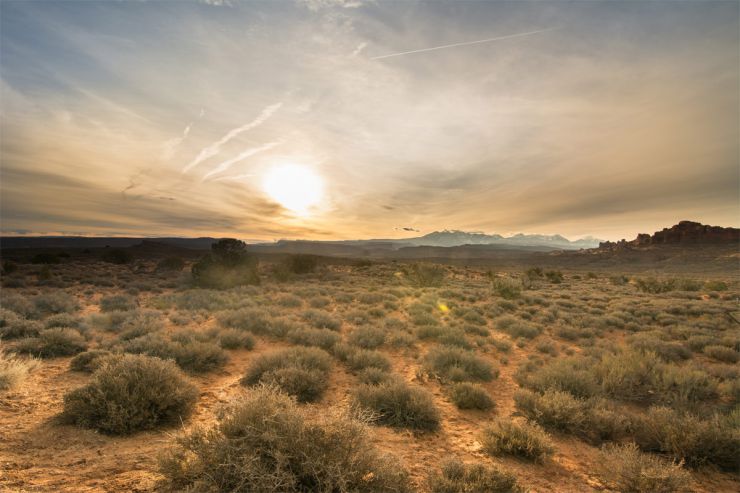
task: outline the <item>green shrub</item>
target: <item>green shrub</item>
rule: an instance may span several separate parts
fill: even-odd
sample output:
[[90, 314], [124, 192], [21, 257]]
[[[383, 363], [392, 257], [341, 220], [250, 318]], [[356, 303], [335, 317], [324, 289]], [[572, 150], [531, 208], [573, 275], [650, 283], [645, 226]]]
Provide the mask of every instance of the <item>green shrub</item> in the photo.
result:
[[306, 310], [302, 316], [303, 320], [316, 328], [322, 329], [323, 328], [338, 331], [341, 326], [341, 320], [335, 319], [327, 312], [316, 310]]
[[99, 303], [101, 312], [126, 311], [135, 310], [137, 307], [137, 299], [131, 296], [124, 294], [117, 295], [113, 295], [104, 297], [101, 298]]
[[115, 355], [109, 351], [96, 349], [94, 350], [90, 350], [77, 354], [70, 362], [70, 370], [75, 371], [86, 372], [91, 373], [99, 368], [104, 363], [106, 359]]
[[39, 332], [44, 329], [44, 325], [40, 322], [33, 320], [28, 320], [15, 317], [17, 318], [6, 318], [6, 323], [0, 329], [0, 339], [13, 339], [33, 337], [38, 336]]
[[184, 370], [194, 373], [204, 373], [222, 367], [228, 360], [227, 354], [217, 345], [213, 343], [196, 341], [180, 342], [168, 340], [159, 334], [149, 334], [125, 341], [120, 345], [125, 353], [142, 354], [163, 359], [171, 359]]
[[44, 314], [50, 314], [71, 313], [79, 310], [79, 304], [76, 297], [66, 292], [58, 290], [36, 296], [33, 300], [36, 310]]
[[121, 340], [128, 340], [148, 334], [158, 332], [164, 328], [164, 321], [161, 313], [154, 310], [135, 310], [131, 312], [127, 312], [125, 319], [120, 324], [117, 329]]
[[386, 339], [386, 331], [381, 328], [369, 326], [365, 326], [363, 327], [359, 327], [355, 329], [348, 335], [347, 339], [350, 344], [367, 349], [374, 349], [384, 344]]
[[432, 474], [427, 481], [430, 493], [524, 493], [525, 490], [518, 485], [516, 477], [511, 473], [496, 465], [473, 464], [467, 465], [456, 459], [443, 462], [441, 474]]
[[178, 423], [192, 412], [198, 393], [196, 387], [186, 380], [180, 371], [173, 363], [141, 355], [128, 355], [111, 359], [94, 372], [90, 381], [87, 385], [67, 393], [64, 398], [63, 420], [70, 423], [112, 434], [127, 434], [140, 430], [151, 429], [161, 425]]
[[480, 385], [468, 382], [460, 382], [452, 385], [449, 390], [450, 400], [460, 409], [490, 410], [496, 405], [486, 390]]
[[704, 347], [703, 352], [708, 356], [714, 359], [727, 363], [737, 363], [740, 358], [740, 353], [737, 351], [731, 348], [719, 345], [709, 345]]
[[425, 263], [414, 263], [404, 267], [404, 272], [406, 277], [413, 286], [420, 287], [434, 287], [441, 286], [444, 282], [446, 275], [446, 269], [441, 265]]
[[314, 346], [328, 351], [341, 341], [341, 337], [337, 332], [327, 329], [319, 329], [302, 327], [290, 331], [287, 335], [288, 340], [293, 343], [305, 346]]
[[539, 335], [543, 331], [540, 327], [518, 319], [512, 316], [505, 316], [495, 320], [496, 328], [508, 334], [513, 338], [517, 338], [521, 337], [530, 339]]
[[635, 432], [635, 439], [642, 450], [666, 454], [691, 466], [699, 466], [709, 463], [726, 470], [738, 472], [740, 465], [737, 459], [740, 455], [740, 429], [737, 424], [737, 416], [712, 415], [702, 419], [694, 415], [664, 407], [651, 407], [647, 413], [638, 417]]
[[292, 399], [272, 388], [259, 387], [229, 407], [216, 425], [207, 429], [199, 428], [177, 439], [177, 445], [160, 461], [160, 469], [169, 482], [170, 489], [178, 491], [239, 491], [301, 493], [312, 491], [321, 492], [350, 492], [365, 493], [380, 492], [406, 493], [411, 491], [408, 475], [398, 464], [396, 459], [380, 454], [371, 444], [365, 423], [349, 416], [335, 413], [319, 413], [297, 405]]
[[254, 337], [251, 333], [242, 331], [235, 329], [223, 329], [218, 331], [216, 335], [220, 346], [225, 349], [246, 349], [250, 350], [254, 348], [256, 341]]
[[669, 462], [653, 455], [640, 452], [635, 443], [621, 445], [608, 444], [603, 447], [598, 465], [599, 475], [607, 486], [618, 491], [628, 493], [669, 493], [689, 491], [690, 474], [682, 468], [680, 463]]
[[295, 308], [303, 306], [303, 301], [300, 297], [290, 294], [285, 295], [281, 296], [276, 299], [276, 304], [283, 307], [290, 308]]
[[351, 371], [358, 372], [370, 368], [376, 368], [385, 371], [391, 370], [391, 362], [385, 355], [375, 350], [370, 350], [359, 348], [345, 344], [339, 344], [334, 347], [334, 353], [340, 360], [344, 362]]
[[455, 382], [468, 381], [490, 381], [498, 376], [498, 369], [488, 362], [476, 356], [472, 352], [449, 346], [431, 348], [424, 358], [423, 367], [427, 373], [442, 380]]
[[409, 385], [399, 379], [390, 379], [375, 385], [365, 384], [356, 389], [354, 396], [356, 403], [362, 408], [369, 410], [375, 414], [377, 423], [397, 428], [404, 428], [422, 431], [434, 431], [439, 428], [441, 417], [435, 405], [431, 394], [423, 388]]
[[312, 402], [319, 399], [328, 386], [328, 378], [332, 365], [331, 356], [323, 350], [312, 347], [297, 347], [274, 351], [261, 355], [254, 360], [240, 383], [246, 386], [253, 386], [259, 384], [270, 384], [276, 386], [288, 394], [296, 397], [299, 402]]
[[28, 353], [39, 357], [46, 358], [65, 356], [71, 356], [83, 351], [87, 348], [87, 344], [84, 338], [77, 330], [65, 328], [53, 328], [40, 331], [38, 336], [21, 340], [17, 344], [15, 350], [21, 353]]
[[547, 271], [546, 273], [545, 271], [545, 276], [550, 282], [554, 284], [558, 284], [562, 283], [563, 279], [563, 275], [562, 272], [558, 271]]
[[490, 455], [495, 456], [506, 454], [540, 462], [552, 455], [554, 450], [550, 436], [536, 425], [525, 422], [518, 423], [510, 420], [496, 419], [483, 429], [481, 440], [484, 451]]
[[524, 283], [519, 278], [503, 277], [495, 277], [492, 281], [492, 289], [495, 294], [507, 300], [515, 299], [520, 297], [522, 292], [525, 288]]
[[258, 263], [256, 258], [247, 252], [246, 244], [240, 240], [232, 239], [222, 239], [211, 246], [211, 252], [194, 264], [191, 270], [194, 283], [202, 287], [218, 289], [224, 289], [242, 285], [259, 284]]
[[729, 288], [728, 284], [722, 281], [718, 281], [706, 281], [704, 284], [704, 289], [711, 291], [725, 291]]
[[248, 331], [256, 335], [273, 335], [275, 336], [282, 335], [279, 330], [275, 330], [274, 321], [262, 310], [251, 308], [243, 308], [236, 310], [232, 310], [221, 312], [217, 315], [217, 319], [220, 325], [225, 327]]
[[31, 319], [40, 317], [33, 303], [27, 298], [19, 294], [3, 292], [3, 296], [0, 299], [0, 304], [4, 311], [3, 318], [3, 324], [7, 323], [4, 321], [11, 320], [7, 317], [12, 317], [6, 312], [12, 312], [21, 317]]

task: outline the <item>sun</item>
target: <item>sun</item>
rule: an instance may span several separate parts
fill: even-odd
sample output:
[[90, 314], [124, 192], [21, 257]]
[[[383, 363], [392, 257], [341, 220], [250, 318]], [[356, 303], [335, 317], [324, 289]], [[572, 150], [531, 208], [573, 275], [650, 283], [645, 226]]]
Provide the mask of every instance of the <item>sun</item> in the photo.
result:
[[282, 206], [298, 215], [304, 216], [308, 214], [311, 208], [317, 205], [322, 201], [324, 194], [324, 183], [320, 176], [309, 167], [293, 164], [283, 164], [272, 167], [265, 172], [263, 179], [262, 186], [265, 193]]

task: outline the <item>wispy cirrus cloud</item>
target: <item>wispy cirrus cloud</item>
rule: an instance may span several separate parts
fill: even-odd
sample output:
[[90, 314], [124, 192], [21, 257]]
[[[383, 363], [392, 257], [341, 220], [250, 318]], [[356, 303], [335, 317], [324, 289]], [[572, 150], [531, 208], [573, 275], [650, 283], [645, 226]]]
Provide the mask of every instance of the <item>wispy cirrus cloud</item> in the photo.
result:
[[219, 140], [201, 150], [199, 154], [189, 163], [182, 169], [182, 173], [186, 173], [199, 164], [208, 159], [217, 155], [223, 146], [236, 137], [245, 132], [260, 126], [269, 119], [277, 111], [282, 107], [283, 102], [278, 102], [264, 108], [256, 118], [250, 122], [241, 126], [231, 130]]
[[281, 141], [275, 141], [256, 147], [245, 150], [236, 156], [220, 163], [210, 171], [204, 175], [203, 180], [206, 180], [212, 176], [227, 170], [236, 163], [259, 153], [267, 151], [276, 147], [283, 143]]

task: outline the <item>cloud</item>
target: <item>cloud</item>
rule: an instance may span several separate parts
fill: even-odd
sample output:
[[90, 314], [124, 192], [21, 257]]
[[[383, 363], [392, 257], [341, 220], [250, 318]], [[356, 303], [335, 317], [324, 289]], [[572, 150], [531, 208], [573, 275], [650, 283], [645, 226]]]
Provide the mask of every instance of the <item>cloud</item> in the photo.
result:
[[366, 2], [359, 0], [296, 0], [296, 3], [305, 7], [312, 11], [317, 11], [329, 8], [358, 8], [363, 6]]
[[261, 125], [269, 119], [284, 103], [280, 102], [268, 106], [262, 110], [260, 114], [252, 121], [239, 127], [232, 129], [220, 139], [212, 144], [202, 149], [198, 155], [187, 165], [183, 168], [182, 172], [185, 173], [202, 162], [220, 153], [221, 147], [237, 136], [247, 131], [255, 128]]
[[473, 41], [456, 43], [438, 46], [407, 51], [372, 57], [370, 59], [375, 60], [420, 53], [445, 49], [457, 47], [474, 45], [513, 38], [533, 35], [555, 30], [560, 28], [549, 28], [539, 30], [520, 33]]
[[366, 42], [362, 42], [354, 49], [350, 56], [355, 57], [359, 55], [368, 45], [368, 43]]
[[248, 149], [242, 152], [238, 155], [219, 164], [206, 174], [204, 175], [203, 180], [205, 180], [216, 174], [226, 171], [234, 164], [240, 161], [259, 153], [267, 151], [278, 146], [283, 143], [280, 140], [275, 142], [272, 142], [253, 148]]

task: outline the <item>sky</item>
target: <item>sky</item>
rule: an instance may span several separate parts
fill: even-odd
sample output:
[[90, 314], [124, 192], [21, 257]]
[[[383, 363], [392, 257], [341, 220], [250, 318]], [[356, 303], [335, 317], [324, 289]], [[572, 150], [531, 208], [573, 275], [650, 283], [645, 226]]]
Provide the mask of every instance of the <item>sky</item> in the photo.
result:
[[266, 240], [285, 238], [317, 239], [396, 238], [449, 229], [505, 234], [536, 233], [615, 240], [661, 229], [685, 219], [729, 227], [740, 224], [739, 5], [738, 1], [367, 1], [363, 0], [237, 1], [1, 1], [0, 8], [0, 228], [5, 235], [35, 234], [161, 236], [226, 236]]

